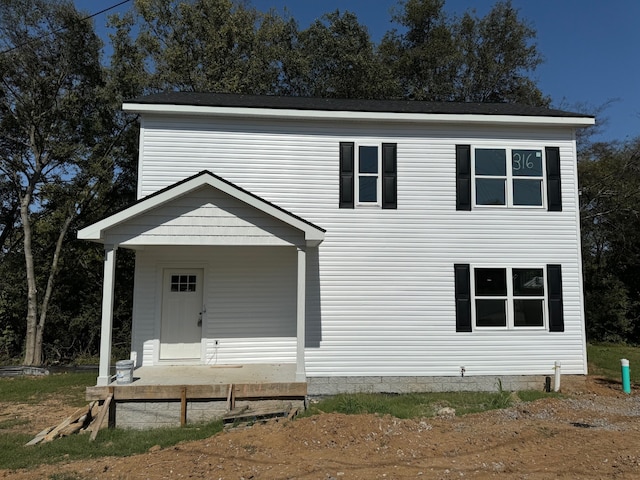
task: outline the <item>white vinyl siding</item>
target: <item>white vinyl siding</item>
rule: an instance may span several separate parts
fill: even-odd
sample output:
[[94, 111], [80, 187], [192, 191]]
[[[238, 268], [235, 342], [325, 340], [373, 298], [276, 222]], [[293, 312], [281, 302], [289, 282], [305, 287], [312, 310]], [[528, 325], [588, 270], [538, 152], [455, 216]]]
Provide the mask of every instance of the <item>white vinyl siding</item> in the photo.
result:
[[[468, 375], [552, 374], [554, 361], [561, 361], [563, 373], [586, 373], [582, 304], [575, 145], [571, 128], [452, 126], [413, 123], [295, 121], [146, 115], [138, 193], [143, 197], [205, 169], [327, 230], [325, 240], [317, 249], [308, 247], [306, 366], [307, 376], [393, 375], [398, 376], [459, 375], [463, 365]], [[527, 264], [562, 264], [565, 333], [534, 331], [490, 331], [456, 334], [453, 264], [493, 264], [518, 268], [525, 258]], [[563, 210], [558, 212], [527, 208], [456, 211], [456, 144], [469, 144], [479, 148], [503, 144], [515, 148], [529, 148], [533, 145], [560, 147]], [[352, 140], [358, 144], [397, 143], [397, 210], [338, 208], [339, 142]], [[239, 347], [228, 358], [231, 362], [242, 357]], [[212, 345], [207, 343], [207, 357], [212, 357]], [[273, 336], [271, 345], [287, 337]]]
[[168, 205], [161, 206], [110, 229], [105, 239], [105, 243], [118, 244], [125, 246], [178, 244], [187, 245], [292, 245], [301, 242], [303, 237], [299, 231], [259, 211], [228, 195], [208, 187], [204, 187], [173, 201]]
[[203, 325], [204, 365], [222, 365], [252, 363], [295, 363], [296, 343], [296, 248], [243, 246], [239, 247], [151, 247], [138, 251], [136, 257], [136, 287], [134, 317], [133, 351], [142, 352], [142, 365], [153, 365], [158, 362], [157, 341], [160, 327], [161, 301], [155, 294], [159, 278], [164, 268], [204, 268]]

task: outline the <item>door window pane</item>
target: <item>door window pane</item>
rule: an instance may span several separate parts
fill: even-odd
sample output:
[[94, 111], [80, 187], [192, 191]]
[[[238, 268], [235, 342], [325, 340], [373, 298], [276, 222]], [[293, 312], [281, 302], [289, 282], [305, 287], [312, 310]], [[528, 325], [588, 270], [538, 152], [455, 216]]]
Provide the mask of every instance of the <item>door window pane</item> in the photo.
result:
[[170, 280], [171, 282], [170, 291], [175, 292], [195, 292], [197, 284], [196, 277], [195, 275], [172, 275]]

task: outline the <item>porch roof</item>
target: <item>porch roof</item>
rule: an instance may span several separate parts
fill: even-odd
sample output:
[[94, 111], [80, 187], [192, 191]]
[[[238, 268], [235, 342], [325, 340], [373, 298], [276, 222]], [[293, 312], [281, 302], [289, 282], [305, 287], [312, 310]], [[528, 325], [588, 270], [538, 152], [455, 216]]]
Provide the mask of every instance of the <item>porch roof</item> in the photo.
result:
[[310, 222], [210, 172], [205, 170], [197, 174], [139, 200], [133, 204], [114, 214], [82, 229], [78, 233], [78, 239], [94, 241], [101, 243], [105, 243], [108, 231], [136, 218], [159, 208], [204, 187], [209, 186], [229, 196], [238, 201], [267, 215], [302, 233], [307, 245], [316, 246], [324, 240], [325, 230]]

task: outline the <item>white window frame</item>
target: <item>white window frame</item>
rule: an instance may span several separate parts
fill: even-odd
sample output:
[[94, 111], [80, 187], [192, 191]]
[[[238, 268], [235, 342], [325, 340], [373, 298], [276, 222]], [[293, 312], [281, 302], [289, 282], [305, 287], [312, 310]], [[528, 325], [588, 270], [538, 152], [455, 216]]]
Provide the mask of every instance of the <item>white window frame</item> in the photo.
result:
[[[477, 264], [479, 265], [470, 265], [471, 308], [472, 312], [472, 320], [473, 330], [477, 332], [488, 331], [543, 331], [548, 330], [548, 303], [547, 272], [546, 265], [541, 265], [537, 264], [533, 265], [509, 265], [511, 266], [489, 264], [489, 265]], [[507, 291], [505, 296], [476, 296], [475, 269], [500, 269], [505, 270]], [[478, 326], [476, 321], [477, 317], [476, 310], [476, 299], [491, 299], [495, 300], [504, 298], [506, 302], [506, 326]], [[513, 286], [513, 269], [540, 269], [543, 273], [543, 296], [528, 296], [514, 295]], [[542, 300], [542, 309], [543, 321], [541, 326], [515, 326], [515, 315], [514, 300], [523, 300]]]
[[[472, 175], [471, 190], [473, 208], [482, 209], [503, 208], [516, 209], [547, 209], [546, 174], [546, 154], [544, 146], [536, 145], [529, 145], [481, 144], [483, 145], [473, 145], [471, 149], [471, 169]], [[476, 176], [476, 150], [482, 150], [484, 149], [500, 149], [505, 151], [506, 161], [506, 175], [502, 176], [482, 175]], [[536, 150], [541, 152], [542, 172], [542, 176], [514, 176], [512, 169], [512, 154], [513, 150]], [[476, 179], [505, 179], [506, 184], [505, 193], [505, 205], [485, 205], [477, 203], [476, 190]], [[521, 179], [540, 180], [541, 194], [541, 205], [514, 205], [513, 179]]]
[[[382, 206], [382, 142], [363, 142], [361, 143], [355, 142], [354, 147], [354, 192], [355, 206], [360, 207], [378, 207]], [[375, 147], [377, 150], [377, 174], [366, 173], [360, 174], [360, 147]], [[376, 177], [376, 201], [373, 202], [360, 201], [360, 176], [369, 177]]]

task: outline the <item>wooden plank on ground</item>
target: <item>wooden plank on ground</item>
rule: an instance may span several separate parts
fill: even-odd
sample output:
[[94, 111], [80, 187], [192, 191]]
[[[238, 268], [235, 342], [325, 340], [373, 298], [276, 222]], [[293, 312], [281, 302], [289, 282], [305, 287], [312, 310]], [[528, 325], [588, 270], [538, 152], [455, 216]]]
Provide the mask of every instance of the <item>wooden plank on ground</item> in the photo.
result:
[[88, 409], [89, 408], [85, 406], [78, 409], [70, 416], [62, 422], [57, 426], [43, 438], [42, 442], [45, 443], [51, 441], [56, 438], [63, 429], [72, 423], [77, 422], [82, 416], [87, 414]]
[[293, 420], [293, 418], [297, 416], [299, 412], [299, 408], [297, 407], [293, 407], [295, 408], [291, 408], [287, 416], [288, 421], [289, 420]]
[[44, 439], [47, 434], [51, 432], [54, 428], [57, 428], [55, 426], [51, 426], [46, 428], [39, 433], [30, 441], [23, 446], [30, 446], [35, 445], [39, 443]]
[[84, 419], [82, 417], [78, 421], [69, 425], [68, 425], [59, 431], [59, 436], [62, 437], [71, 435], [76, 433], [83, 428], [84, 423]]
[[105, 418], [109, 411], [111, 402], [113, 398], [113, 394], [109, 394], [104, 402], [100, 411], [96, 419], [93, 423], [91, 427], [92, 432], [90, 437], [90, 441], [94, 441], [96, 438], [99, 430]]

